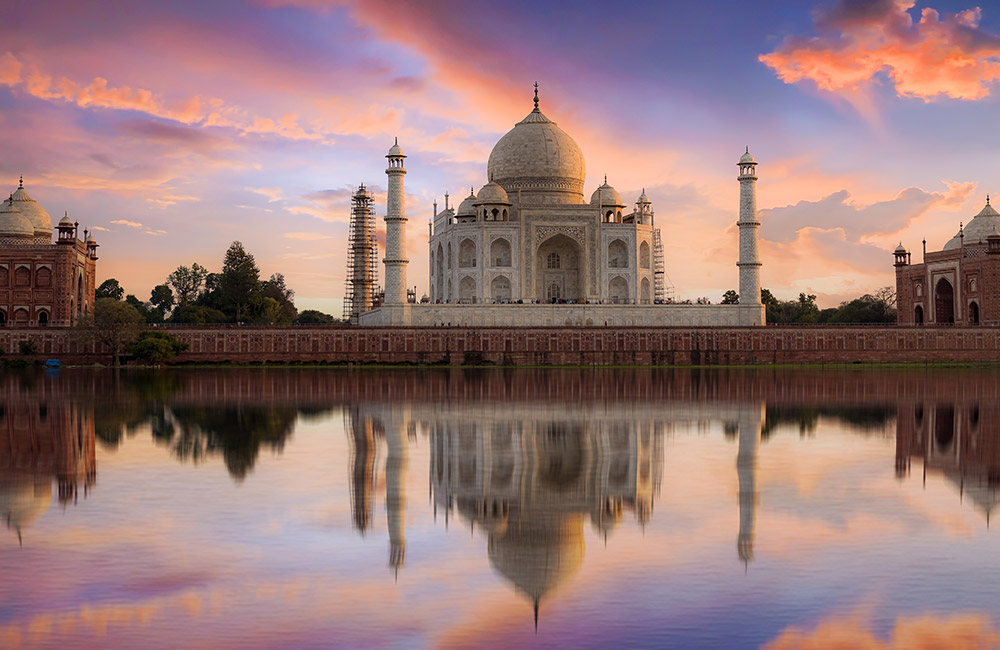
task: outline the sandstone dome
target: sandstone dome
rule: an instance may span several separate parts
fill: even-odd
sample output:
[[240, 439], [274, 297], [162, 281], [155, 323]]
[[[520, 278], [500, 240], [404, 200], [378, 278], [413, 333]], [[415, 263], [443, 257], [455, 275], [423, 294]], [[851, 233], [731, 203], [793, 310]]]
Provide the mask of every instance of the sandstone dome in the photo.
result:
[[[986, 243], [989, 236], [993, 234], [995, 230], [1000, 230], [1000, 214], [987, 202], [984, 207], [964, 228], [964, 245]], [[942, 250], [958, 249], [962, 244], [962, 238], [957, 234], [946, 243]]]
[[583, 188], [585, 177], [585, 164], [582, 151], [572, 138], [538, 110], [536, 97], [536, 107], [528, 115], [498, 141], [491, 152], [488, 163], [488, 178], [501, 185], [511, 196], [521, 190], [521, 200], [527, 203], [583, 203]]
[[28, 194], [24, 188], [22, 182], [12, 196], [15, 207], [32, 223], [35, 235], [51, 238], [52, 230], [52, 224], [50, 214], [33, 199]]
[[13, 237], [30, 239], [34, 237], [35, 233], [35, 229], [31, 221], [22, 213], [18, 207], [14, 205], [13, 198], [0, 204], [0, 236], [5, 237]]

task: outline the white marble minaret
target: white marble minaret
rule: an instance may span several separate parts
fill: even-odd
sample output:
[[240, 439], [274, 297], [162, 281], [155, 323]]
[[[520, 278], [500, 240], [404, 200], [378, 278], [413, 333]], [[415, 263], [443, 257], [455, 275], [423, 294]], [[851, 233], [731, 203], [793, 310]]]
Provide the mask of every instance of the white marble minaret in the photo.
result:
[[742, 155], [738, 164], [740, 171], [738, 178], [740, 185], [740, 210], [738, 224], [740, 238], [739, 253], [739, 296], [740, 304], [761, 304], [760, 263], [758, 255], [758, 231], [760, 224], [757, 218], [756, 195], [756, 162], [747, 147], [746, 153]]
[[385, 293], [384, 304], [389, 306], [407, 304], [406, 266], [408, 262], [406, 255], [405, 233], [407, 218], [405, 212], [404, 178], [406, 171], [402, 164], [405, 156], [397, 140], [387, 153], [388, 165], [386, 172], [388, 177], [387, 208], [384, 219], [386, 226], [386, 252], [384, 260], [385, 270]]

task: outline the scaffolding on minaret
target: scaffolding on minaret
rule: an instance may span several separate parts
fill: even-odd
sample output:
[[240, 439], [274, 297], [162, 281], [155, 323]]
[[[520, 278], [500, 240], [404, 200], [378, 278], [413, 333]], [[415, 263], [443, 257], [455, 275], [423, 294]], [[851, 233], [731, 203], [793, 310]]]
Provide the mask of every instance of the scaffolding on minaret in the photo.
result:
[[378, 246], [376, 236], [376, 223], [373, 209], [374, 195], [362, 184], [352, 196], [352, 206], [349, 230], [349, 244], [347, 256], [347, 270], [343, 317], [356, 325], [360, 314], [371, 310], [374, 305], [377, 279], [377, 260]]
[[654, 275], [654, 301], [659, 304], [672, 302], [674, 298], [674, 287], [665, 271], [663, 246], [659, 227], [653, 230], [653, 253]]

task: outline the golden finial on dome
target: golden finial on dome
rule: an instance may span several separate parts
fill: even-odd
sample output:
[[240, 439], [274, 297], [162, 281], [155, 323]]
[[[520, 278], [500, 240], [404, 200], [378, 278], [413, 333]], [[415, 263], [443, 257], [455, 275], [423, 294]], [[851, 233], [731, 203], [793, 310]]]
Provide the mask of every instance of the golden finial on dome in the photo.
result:
[[534, 112], [538, 112], [539, 110], [538, 84], [536, 81], [534, 84]]
[[19, 188], [23, 188], [23, 174], [21, 174], [19, 180]]

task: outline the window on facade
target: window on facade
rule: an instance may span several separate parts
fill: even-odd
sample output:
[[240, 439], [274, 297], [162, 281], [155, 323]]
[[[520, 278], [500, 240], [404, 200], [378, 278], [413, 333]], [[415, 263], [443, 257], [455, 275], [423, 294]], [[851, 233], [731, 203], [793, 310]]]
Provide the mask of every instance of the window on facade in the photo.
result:
[[556, 283], [551, 283], [548, 288], [547, 293], [547, 298], [550, 300], [560, 300], [561, 291], [560, 286]]
[[38, 315], [38, 324], [41, 326], [48, 326], [48, 313], [42, 310]]
[[0, 268], [0, 287], [7, 287], [9, 284], [9, 273], [7, 268]]
[[51, 286], [52, 273], [50, 269], [46, 268], [42, 268], [37, 271], [36, 276], [36, 285], [39, 287], [47, 287]]
[[30, 286], [30, 272], [28, 268], [24, 267], [18, 267], [15, 271], [15, 286]]
[[915, 287], [915, 294], [918, 298], [922, 296], [922, 286], [918, 283]]
[[556, 252], [551, 252], [547, 257], [547, 268], [552, 269], [560, 269], [560, 255]]
[[977, 283], [976, 278], [970, 278], [969, 284], [969, 288], [971, 292], [976, 292], [977, 290]]

